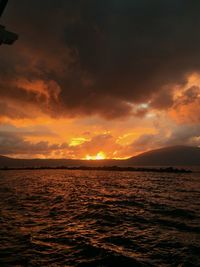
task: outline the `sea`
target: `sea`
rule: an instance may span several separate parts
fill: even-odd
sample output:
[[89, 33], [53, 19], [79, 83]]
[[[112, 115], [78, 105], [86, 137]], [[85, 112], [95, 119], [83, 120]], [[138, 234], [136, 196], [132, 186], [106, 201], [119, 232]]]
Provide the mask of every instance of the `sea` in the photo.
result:
[[200, 266], [200, 172], [188, 173], [121, 172], [97, 171], [43, 170], [22, 170], [20, 171], [0, 171], [0, 266], [26, 266], [51, 267], [62, 266], [71, 267], [78, 266], [82, 267], [151, 266], [164, 266], [185, 267]]

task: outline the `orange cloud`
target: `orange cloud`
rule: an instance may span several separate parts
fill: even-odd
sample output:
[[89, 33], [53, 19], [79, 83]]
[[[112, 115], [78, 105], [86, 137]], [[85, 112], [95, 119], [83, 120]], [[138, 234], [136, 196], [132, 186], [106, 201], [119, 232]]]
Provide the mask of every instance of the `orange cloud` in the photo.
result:
[[187, 124], [198, 124], [200, 121], [200, 87], [196, 86], [192, 86], [192, 87], [186, 89], [181, 92], [179, 91], [175, 98], [174, 103], [172, 107], [169, 112], [170, 116], [178, 123]]
[[51, 80], [47, 81], [41, 80], [36, 80], [19, 79], [16, 83], [17, 88], [18, 88], [25, 91], [26, 92], [31, 92], [37, 95], [38, 98], [44, 97], [47, 101], [48, 103], [51, 98], [58, 101], [59, 95], [61, 91], [60, 87], [58, 85], [55, 81]]

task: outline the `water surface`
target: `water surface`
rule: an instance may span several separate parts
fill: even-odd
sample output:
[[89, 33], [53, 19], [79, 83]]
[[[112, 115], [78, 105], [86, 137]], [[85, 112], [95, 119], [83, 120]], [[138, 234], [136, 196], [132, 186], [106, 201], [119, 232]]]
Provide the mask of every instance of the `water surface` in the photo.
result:
[[0, 266], [84, 266], [88, 267], [121, 266], [200, 266], [200, 180], [199, 173], [185, 174], [178, 174], [93, 171], [39, 170], [37, 171], [10, 171], [0, 172]]

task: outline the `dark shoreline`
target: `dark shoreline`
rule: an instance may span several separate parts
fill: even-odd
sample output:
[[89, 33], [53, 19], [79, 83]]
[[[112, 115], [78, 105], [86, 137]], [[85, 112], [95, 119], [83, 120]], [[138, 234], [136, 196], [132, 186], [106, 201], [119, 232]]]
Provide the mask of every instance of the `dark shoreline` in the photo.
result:
[[88, 166], [71, 167], [60, 166], [58, 167], [30, 167], [12, 168], [8, 167], [0, 168], [1, 171], [18, 170], [82, 170], [89, 171], [93, 170], [98, 171], [112, 171], [131, 172], [149, 172], [168, 173], [192, 173], [192, 170], [186, 169], [180, 169], [171, 167], [161, 168], [149, 168], [125, 167], [112, 166], [96, 167], [86, 167]]

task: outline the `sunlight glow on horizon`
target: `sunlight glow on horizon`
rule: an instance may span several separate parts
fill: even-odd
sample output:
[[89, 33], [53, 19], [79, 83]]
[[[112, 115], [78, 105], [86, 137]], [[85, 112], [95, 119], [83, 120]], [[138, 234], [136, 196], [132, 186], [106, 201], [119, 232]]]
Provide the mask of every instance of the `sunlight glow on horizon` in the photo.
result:
[[88, 160], [102, 160], [106, 159], [106, 154], [105, 153], [101, 151], [102, 152], [96, 153], [98, 154], [94, 156], [88, 155], [86, 155], [85, 159]]

